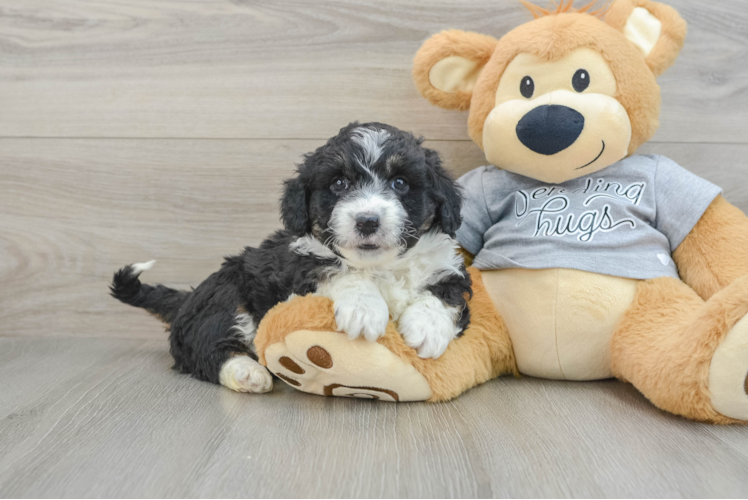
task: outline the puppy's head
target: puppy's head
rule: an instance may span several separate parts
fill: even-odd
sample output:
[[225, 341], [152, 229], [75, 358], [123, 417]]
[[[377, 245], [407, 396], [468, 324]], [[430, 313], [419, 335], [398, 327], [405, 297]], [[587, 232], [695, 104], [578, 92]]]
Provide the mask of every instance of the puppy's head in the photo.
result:
[[461, 197], [454, 182], [443, 168], [437, 152], [421, 147], [422, 140], [391, 126], [378, 123], [359, 124], [351, 123], [314, 152], [307, 155], [297, 171], [297, 176], [287, 181], [281, 204], [282, 221], [288, 231], [299, 236], [309, 235], [355, 266], [373, 266], [392, 259], [405, 252], [416, 243], [422, 234], [433, 229], [453, 236], [460, 224]]

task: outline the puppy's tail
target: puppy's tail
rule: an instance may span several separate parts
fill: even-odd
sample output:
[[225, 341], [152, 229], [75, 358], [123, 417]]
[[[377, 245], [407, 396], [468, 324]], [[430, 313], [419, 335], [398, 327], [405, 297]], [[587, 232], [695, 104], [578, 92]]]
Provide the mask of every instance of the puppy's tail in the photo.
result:
[[177, 290], [160, 285], [154, 286], [140, 283], [139, 277], [141, 273], [151, 268], [155, 264], [155, 260], [147, 262], [134, 264], [126, 266], [115, 273], [110, 287], [111, 295], [122, 302], [131, 306], [143, 308], [166, 323], [171, 324], [179, 309], [191, 292]]

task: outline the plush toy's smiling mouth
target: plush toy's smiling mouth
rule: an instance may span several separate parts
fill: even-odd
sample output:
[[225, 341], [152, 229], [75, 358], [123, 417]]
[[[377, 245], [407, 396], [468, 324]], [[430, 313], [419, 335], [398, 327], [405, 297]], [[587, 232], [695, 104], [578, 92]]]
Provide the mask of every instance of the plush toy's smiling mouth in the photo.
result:
[[600, 152], [594, 160], [583, 166], [576, 169], [574, 170], [578, 170], [583, 169], [591, 165], [597, 161], [602, 155], [604, 153], [605, 149], [606, 146], [604, 141], [602, 141], [602, 148]]

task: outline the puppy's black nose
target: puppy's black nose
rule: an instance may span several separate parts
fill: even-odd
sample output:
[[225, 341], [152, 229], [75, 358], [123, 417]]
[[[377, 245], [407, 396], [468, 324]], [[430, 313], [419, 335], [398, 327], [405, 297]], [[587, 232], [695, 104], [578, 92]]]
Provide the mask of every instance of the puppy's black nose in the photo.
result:
[[557, 105], [545, 105], [536, 108], [525, 115], [519, 122], [516, 128], [516, 132], [519, 139], [524, 145], [534, 152], [545, 155], [553, 155], [564, 150], [573, 144], [582, 133], [585, 121], [583, 115], [569, 107]]
[[378, 230], [379, 224], [379, 217], [375, 215], [371, 214], [358, 214], [355, 219], [356, 223], [356, 227], [359, 233], [363, 235], [368, 235], [372, 234]]

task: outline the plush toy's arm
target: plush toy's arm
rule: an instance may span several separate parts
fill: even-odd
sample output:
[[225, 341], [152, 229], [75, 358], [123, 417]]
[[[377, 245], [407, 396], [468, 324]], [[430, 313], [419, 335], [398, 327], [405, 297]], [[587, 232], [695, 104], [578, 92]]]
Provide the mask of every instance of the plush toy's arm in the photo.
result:
[[467, 250], [462, 247], [458, 247], [458, 251], [462, 256], [464, 260], [465, 266], [468, 267], [472, 266], [475, 256]]
[[720, 196], [715, 199], [689, 234], [673, 253], [673, 258], [678, 268], [681, 278], [705, 300], [724, 288], [741, 276], [748, 274], [748, 217], [740, 210]]

